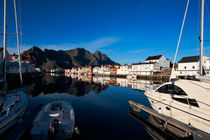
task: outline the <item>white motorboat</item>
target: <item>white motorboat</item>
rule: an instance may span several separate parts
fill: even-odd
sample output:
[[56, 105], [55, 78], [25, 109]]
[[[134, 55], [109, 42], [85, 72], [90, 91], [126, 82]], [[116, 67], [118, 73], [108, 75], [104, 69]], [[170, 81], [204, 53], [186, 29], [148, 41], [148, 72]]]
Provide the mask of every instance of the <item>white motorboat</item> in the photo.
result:
[[[209, 134], [210, 134], [210, 83], [203, 81], [199, 80], [195, 81], [191, 80], [174, 80], [176, 81], [171, 81], [162, 85], [155, 90], [149, 90], [145, 91], [145, 94], [148, 98], [152, 106], [152, 108], [156, 110], [164, 115], [171, 117], [182, 122]], [[205, 77], [203, 72], [203, 34], [204, 12], [204, 0], [201, 0], [201, 33], [199, 38], [200, 40], [200, 68], [199, 66], [200, 77]], [[181, 36], [182, 31], [181, 29], [181, 31], [180, 36], [175, 57], [174, 60], [174, 64], [175, 64], [176, 57]], [[173, 65], [171, 77], [170, 80], [173, 76], [174, 66], [175, 65]], [[186, 8], [185, 15], [186, 17], [186, 12], [188, 7], [189, 1], [190, 0], [188, 0], [187, 6]], [[183, 30], [183, 27], [183, 23], [182, 28]]]
[[68, 102], [64, 101], [56, 101], [48, 103], [46, 106], [45, 105], [42, 109], [38, 114], [34, 120], [32, 126], [30, 133], [32, 139], [52, 139], [50, 138], [59, 139], [65, 139], [72, 138], [73, 132], [74, 134], [75, 121], [75, 117], [73, 107]]
[[[4, 0], [4, 24], [3, 43], [3, 47], [4, 45], [3, 52], [3, 59], [2, 57], [3, 63], [3, 88], [1, 92], [0, 103], [0, 135], [3, 135], [8, 130], [15, 125], [17, 121], [23, 114], [25, 110], [27, 105], [28, 99], [25, 93], [22, 91], [17, 92], [8, 94], [7, 90], [6, 71], [6, 58], [7, 60], [6, 53], [6, 38], [7, 34], [6, 29], [6, 0]], [[17, 20], [16, 8], [16, 4], [14, 0], [15, 10], [16, 25], [17, 37], [17, 42], [19, 42], [18, 39]], [[22, 83], [22, 78], [21, 67], [20, 58], [19, 60], [20, 69], [20, 73], [21, 85]], [[20, 52], [19, 46], [18, 47], [18, 52]], [[19, 59], [20, 57], [20, 53], [19, 54]]]
[[183, 80], [178, 80], [176, 81], [168, 82], [162, 85], [155, 90], [146, 90], [145, 94], [150, 102], [153, 109], [166, 116], [168, 116], [180, 121], [193, 127], [201, 130], [209, 134], [210, 134], [210, 84], [208, 83], [204, 83], [199, 81]]

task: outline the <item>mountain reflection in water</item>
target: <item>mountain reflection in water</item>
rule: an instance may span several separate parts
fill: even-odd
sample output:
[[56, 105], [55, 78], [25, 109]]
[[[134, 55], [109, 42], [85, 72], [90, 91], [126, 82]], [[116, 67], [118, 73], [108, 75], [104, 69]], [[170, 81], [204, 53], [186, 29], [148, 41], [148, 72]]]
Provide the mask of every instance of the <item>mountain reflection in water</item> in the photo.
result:
[[42, 93], [44, 94], [57, 93], [66, 93], [77, 96], [83, 96], [93, 90], [96, 94], [100, 93], [101, 91], [105, 90], [110, 86], [106, 85], [102, 85], [97, 83], [89, 82], [78, 81], [77, 79], [73, 79], [68, 77], [61, 76], [57, 77], [54, 77], [49, 75], [45, 75], [41, 80], [37, 81], [33, 88], [29, 93], [32, 96], [36, 96]]
[[105, 77], [94, 77], [76, 76], [68, 77], [57, 75], [51, 75], [47, 74], [41, 79], [39, 79], [34, 83], [28, 86], [25, 86], [26, 93], [33, 97], [37, 96], [42, 93], [44, 94], [59, 93], [67, 93], [76, 96], [83, 96], [87, 94], [91, 91], [94, 91], [95, 94], [99, 94], [100, 92], [105, 90], [111, 85], [118, 86], [135, 89], [138, 90], [143, 91], [147, 88], [151, 88], [153, 89], [158, 87], [160, 85], [149, 81], [140, 80], [134, 79], [117, 78]]

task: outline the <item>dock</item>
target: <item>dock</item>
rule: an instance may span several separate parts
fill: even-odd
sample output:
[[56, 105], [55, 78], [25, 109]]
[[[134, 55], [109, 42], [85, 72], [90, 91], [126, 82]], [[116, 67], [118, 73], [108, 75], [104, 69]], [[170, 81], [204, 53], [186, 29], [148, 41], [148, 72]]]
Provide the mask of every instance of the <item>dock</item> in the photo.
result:
[[38, 106], [32, 109], [31, 110], [27, 109], [23, 117], [22, 121], [18, 122], [13, 130], [10, 132], [9, 133], [5, 138], [4, 136], [4, 140], [17, 140], [21, 139], [21, 138], [24, 134], [27, 129], [31, 127], [30, 126], [32, 123], [37, 114], [41, 108], [43, 106], [39, 105]]
[[142, 111], [142, 110], [159, 119], [163, 121], [164, 124], [162, 125], [164, 126], [163, 129], [170, 132], [171, 133], [172, 133], [177, 136], [181, 138], [186, 138], [192, 136], [192, 131], [189, 125], [183, 123], [170, 117], [168, 117], [159, 113], [158, 112], [143, 105], [134, 101], [130, 100], [129, 101], [130, 107], [133, 111], [138, 112]]

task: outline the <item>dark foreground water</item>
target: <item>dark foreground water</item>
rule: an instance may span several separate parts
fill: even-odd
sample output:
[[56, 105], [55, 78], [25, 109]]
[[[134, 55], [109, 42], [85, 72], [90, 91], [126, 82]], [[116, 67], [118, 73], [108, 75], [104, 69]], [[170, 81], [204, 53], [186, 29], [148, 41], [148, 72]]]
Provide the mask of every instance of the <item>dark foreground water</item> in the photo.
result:
[[76, 139], [117, 139], [121, 140], [136, 139], [152, 139], [149, 135], [142, 124], [129, 115], [129, 105], [128, 101], [131, 100], [140, 101], [145, 104], [149, 106], [149, 102], [145, 96], [143, 91], [134, 90], [134, 89], [111, 85], [102, 85], [98, 83], [80, 81], [66, 77], [57, 77], [45, 76], [42, 80], [38, 81], [27, 91], [29, 95], [29, 103], [28, 107], [31, 108], [40, 104], [46, 104], [51, 101], [64, 100], [70, 102], [74, 108], [75, 114], [76, 125], [80, 131], [80, 135]]
[[[164, 122], [142, 111], [138, 114], [130, 109], [128, 101], [132, 100], [151, 108], [151, 106], [147, 98], [144, 94], [144, 90], [147, 88], [151, 89], [155, 89], [160, 85], [153, 82], [134, 79], [111, 78], [107, 77], [75, 77], [55, 76], [45, 75], [44, 77], [37, 79], [33, 79], [33, 81], [25, 81], [24, 92], [27, 93], [29, 100], [25, 115], [26, 114], [30, 114], [36, 108], [41, 105], [45, 105], [52, 101], [64, 100], [72, 104], [75, 112], [75, 126], [79, 128], [80, 134], [73, 137], [73, 139], [86, 140], [100, 140], [111, 139], [124, 140], [147, 139], [145, 140], [154, 139], [159, 139], [163, 140], [172, 139], [180, 139], [173, 134], [171, 134], [164, 130]], [[204, 139], [209, 139], [209, 134], [196, 130], [194, 136], [187, 139], [201, 138], [201, 133], [203, 138]], [[30, 139], [29, 133], [31, 128], [29, 127], [21, 139]], [[9, 90], [16, 90], [16, 84], [9, 84]], [[18, 129], [18, 125], [22, 125], [20, 120], [15, 129], [11, 130], [8, 135], [14, 131]], [[173, 127], [174, 132], [178, 129]], [[181, 116], [184, 112], [179, 112]], [[174, 134], [178, 134], [181, 132], [178, 132]]]

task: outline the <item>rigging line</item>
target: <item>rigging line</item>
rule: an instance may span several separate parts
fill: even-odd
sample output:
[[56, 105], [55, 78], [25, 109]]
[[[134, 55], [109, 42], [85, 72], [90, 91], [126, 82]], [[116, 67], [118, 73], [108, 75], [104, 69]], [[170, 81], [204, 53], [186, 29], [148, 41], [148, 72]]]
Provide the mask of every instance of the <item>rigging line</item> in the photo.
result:
[[15, 19], [16, 26], [17, 40], [18, 56], [19, 64], [19, 69], [20, 77], [21, 87], [23, 83], [22, 80], [22, 72], [21, 59], [20, 51], [19, 42], [18, 26], [17, 15], [16, 4], [16, 0], [14, 0], [14, 5]]
[[187, 13], [189, 4], [189, 0], [187, 2], [187, 6], [186, 7], [184, 16], [182, 24], [181, 31], [180, 33], [178, 42], [176, 51], [173, 64], [172, 69], [171, 75], [169, 81], [171, 81], [172, 76], [174, 72], [174, 68], [176, 60], [177, 55], [180, 42], [181, 38], [184, 25]]

